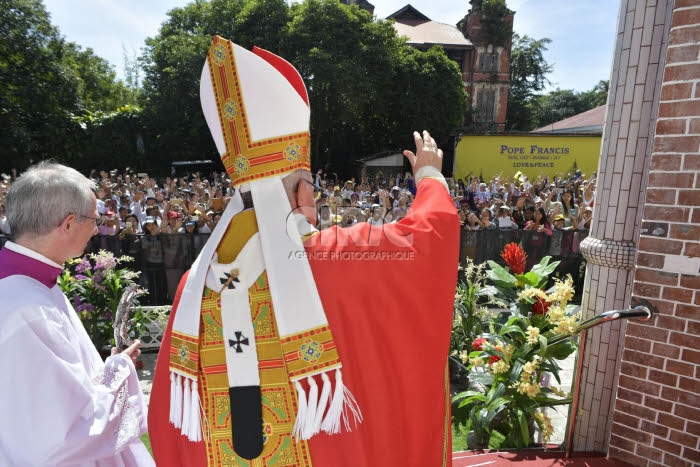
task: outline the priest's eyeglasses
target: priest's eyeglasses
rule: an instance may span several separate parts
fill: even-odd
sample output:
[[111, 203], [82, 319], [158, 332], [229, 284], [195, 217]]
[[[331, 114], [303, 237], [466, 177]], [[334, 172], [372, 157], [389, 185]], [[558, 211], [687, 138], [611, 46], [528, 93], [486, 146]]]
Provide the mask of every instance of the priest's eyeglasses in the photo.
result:
[[101, 222], [101, 220], [102, 219], [93, 217], [80, 214], [77, 214], [78, 217], [89, 219], [93, 220], [97, 226], [99, 226]]
[[303, 178], [300, 180], [309, 184], [313, 187], [314, 194], [324, 191], [318, 187], [312, 182], [304, 178]]

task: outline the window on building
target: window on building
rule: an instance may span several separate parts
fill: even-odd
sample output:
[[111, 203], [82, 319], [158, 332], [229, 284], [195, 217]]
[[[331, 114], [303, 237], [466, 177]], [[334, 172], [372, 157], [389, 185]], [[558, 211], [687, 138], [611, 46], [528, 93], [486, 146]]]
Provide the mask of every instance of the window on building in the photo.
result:
[[486, 89], [478, 89], [476, 97], [475, 120], [478, 122], [494, 122], [496, 113], [496, 89], [484, 88]]
[[498, 57], [498, 53], [494, 52], [495, 53], [483, 53], [479, 54], [479, 71], [485, 72], [489, 72], [498, 71], [499, 65]]

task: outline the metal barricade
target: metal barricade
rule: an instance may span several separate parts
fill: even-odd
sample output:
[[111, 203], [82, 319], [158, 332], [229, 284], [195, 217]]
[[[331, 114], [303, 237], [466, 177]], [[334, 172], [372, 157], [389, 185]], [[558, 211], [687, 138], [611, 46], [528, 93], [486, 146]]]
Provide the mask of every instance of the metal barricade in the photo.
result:
[[[94, 236], [86, 247], [86, 253], [95, 253], [102, 249], [112, 252], [116, 256], [128, 255], [134, 258], [134, 262], [128, 265], [131, 269], [141, 272], [139, 284], [150, 292], [139, 300], [147, 306], [171, 305], [181, 277], [190, 267], [209, 237], [209, 234], [161, 234], [156, 236], [146, 235], [126, 235], [122, 241], [115, 235]], [[554, 231], [551, 236], [531, 230], [482, 230], [478, 231], [461, 231], [460, 261], [463, 265], [468, 257], [477, 263], [493, 260], [503, 265], [500, 254], [506, 244], [512, 242], [521, 244], [526, 252], [528, 268], [539, 262], [542, 257], [550, 255], [554, 261], [561, 261], [552, 277], [562, 278], [571, 273], [578, 296], [582, 288], [585, 271], [585, 261], [578, 246], [588, 236], [588, 231]], [[0, 235], [0, 248], [10, 238]]]

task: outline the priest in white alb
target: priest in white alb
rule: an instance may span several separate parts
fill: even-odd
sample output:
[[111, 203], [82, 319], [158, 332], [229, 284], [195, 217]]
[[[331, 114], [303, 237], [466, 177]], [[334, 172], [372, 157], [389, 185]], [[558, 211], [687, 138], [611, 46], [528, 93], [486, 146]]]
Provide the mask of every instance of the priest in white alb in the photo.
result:
[[146, 432], [146, 407], [133, 362], [140, 352], [138, 340], [120, 354], [113, 350], [113, 355], [103, 362], [69, 301], [56, 283], [67, 259], [82, 255], [89, 240], [97, 231], [96, 222], [99, 217], [94, 194], [95, 184], [73, 169], [55, 163], [42, 163], [26, 171], [13, 185], [6, 198], [7, 216], [15, 242], [7, 242], [0, 252], [0, 355], [0, 371], [3, 389], [0, 399], [0, 466], [86, 466], [105, 467], [154, 466], [154, 462], [139, 437]]

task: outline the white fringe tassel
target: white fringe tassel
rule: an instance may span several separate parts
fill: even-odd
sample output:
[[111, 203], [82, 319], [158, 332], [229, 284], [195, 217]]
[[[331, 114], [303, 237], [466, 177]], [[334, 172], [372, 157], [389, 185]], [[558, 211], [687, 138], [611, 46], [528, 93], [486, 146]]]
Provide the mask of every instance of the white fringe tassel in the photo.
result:
[[327, 414], [320, 428], [328, 434], [338, 434], [341, 430], [341, 417], [346, 431], [351, 431], [352, 429], [349, 417], [348, 411], [352, 413], [354, 425], [362, 422], [362, 415], [359, 407], [353, 395], [344, 385], [342, 379], [342, 373], [340, 369], [337, 369], [335, 375], [335, 387], [333, 397]]
[[185, 436], [190, 440], [194, 442], [200, 442], [203, 438], [203, 434], [202, 419], [203, 409], [199, 393], [197, 381], [171, 372], [171, 395], [169, 421], [176, 427], [181, 429], [181, 434]]
[[184, 378], [183, 405], [183, 410], [182, 421], [181, 434], [188, 436], [189, 434], [190, 422], [191, 404], [192, 400], [191, 391], [191, 382], [190, 378]]
[[[346, 431], [352, 431], [353, 427], [357, 427], [357, 424], [362, 422], [363, 419], [361, 411], [357, 402], [353, 395], [347, 387], [343, 387], [344, 398], [343, 401], [343, 421]], [[350, 421], [348, 411], [352, 413], [353, 417], [353, 425], [351, 428]]]
[[296, 440], [303, 439], [303, 434], [304, 424], [306, 419], [307, 407], [307, 401], [306, 394], [302, 386], [299, 381], [295, 381], [295, 386], [297, 391], [298, 407], [299, 405], [296, 419], [292, 434]]
[[332, 388], [331, 385], [330, 379], [325, 372], [321, 374], [323, 382], [323, 386], [316, 413], [314, 423], [314, 429], [313, 433], [314, 435], [320, 432], [324, 414], [329, 401]]
[[201, 412], [202, 408], [198, 390], [197, 381], [192, 381], [191, 399], [188, 436], [189, 440], [194, 442], [198, 442], [202, 440]]
[[170, 399], [170, 403], [169, 422], [176, 426], [176, 417], [175, 413], [176, 403], [176, 380], [175, 373], [170, 372], [170, 377], [171, 384]]
[[181, 375], [177, 374], [174, 379], [175, 390], [174, 391], [175, 397], [171, 400], [171, 404], [172, 422], [176, 428], [182, 428], [182, 414], [183, 400], [182, 379]]
[[318, 387], [312, 375], [307, 378], [309, 386], [309, 390], [306, 416], [304, 421], [303, 434], [303, 439], [306, 440], [310, 439], [314, 434], [314, 426], [318, 403]]

